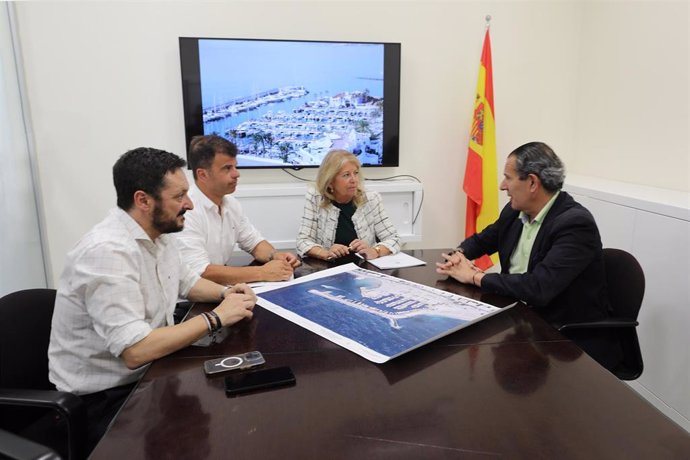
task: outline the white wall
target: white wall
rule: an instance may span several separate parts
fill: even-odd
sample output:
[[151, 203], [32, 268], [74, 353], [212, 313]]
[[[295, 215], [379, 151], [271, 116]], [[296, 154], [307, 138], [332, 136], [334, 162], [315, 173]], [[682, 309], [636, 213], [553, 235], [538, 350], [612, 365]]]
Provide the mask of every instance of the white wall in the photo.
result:
[[578, 78], [575, 150], [577, 154], [570, 166], [570, 172], [680, 191], [690, 191], [690, 84], [689, 67], [690, 45], [689, 29], [690, 1], [624, 2], [600, 2], [585, 2]]
[[[685, 84], [685, 100], [667, 102], [657, 124], [687, 122], [688, 45], [687, 40], [687, 3], [656, 3], [653, 11], [624, 2], [599, 5], [576, 1], [540, 2], [410, 2], [382, 1], [360, 2], [278, 2], [29, 2], [15, 3], [41, 177], [53, 274], [60, 274], [66, 252], [115, 202], [110, 170], [117, 157], [130, 148], [146, 145], [184, 153], [184, 140], [177, 37], [191, 36], [394, 41], [402, 42], [401, 167], [364, 172], [371, 177], [412, 173], [422, 180], [425, 188], [423, 240], [407, 247], [446, 247], [463, 239], [465, 198], [460, 189], [486, 14], [492, 14], [492, 36], [499, 166], [511, 149], [531, 139], [549, 142], [570, 167], [583, 175], [616, 174], [644, 184], [652, 178], [618, 156], [648, 138], [639, 124], [630, 124], [630, 129], [602, 130], [599, 125], [631, 117], [636, 108], [619, 95], [596, 96], [600, 90], [589, 75], [626, 75], [638, 46], [665, 51], [667, 60], [647, 52], [642, 57], [664, 67], [673, 84]], [[687, 130], [664, 140], [664, 176], [678, 188], [690, 189], [681, 172], [687, 163]], [[654, 98], [661, 89], [649, 72], [629, 97], [639, 97], [641, 111], [659, 111]], [[294, 180], [279, 171], [243, 171], [241, 183], [290, 182]], [[599, 60], [604, 46], [607, 54], [622, 58]], [[644, 25], [645, 40], [631, 23]], [[664, 17], [674, 26], [669, 30]]]
[[48, 277], [45, 270], [36, 198], [37, 188], [33, 186], [31, 165], [27, 135], [27, 127], [22, 116], [22, 105], [18, 75], [22, 75], [16, 65], [15, 58], [11, 44], [13, 39], [8, 5], [0, 3], [0, 162], [3, 166], [0, 170], [0, 207], [3, 221], [0, 230], [0, 296], [22, 289], [42, 287], [46, 286]]

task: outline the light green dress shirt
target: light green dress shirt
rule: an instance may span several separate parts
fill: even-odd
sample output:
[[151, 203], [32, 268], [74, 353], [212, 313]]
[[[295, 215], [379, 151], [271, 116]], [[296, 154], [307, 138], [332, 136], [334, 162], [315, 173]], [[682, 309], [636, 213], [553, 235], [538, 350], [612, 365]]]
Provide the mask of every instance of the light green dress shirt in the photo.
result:
[[530, 256], [533, 246], [535, 240], [543, 221], [560, 193], [558, 190], [551, 199], [545, 205], [532, 222], [529, 222], [529, 218], [524, 212], [520, 212], [519, 217], [523, 224], [523, 228], [517, 245], [510, 259], [510, 264], [509, 273], [514, 274], [521, 274], [527, 272]]

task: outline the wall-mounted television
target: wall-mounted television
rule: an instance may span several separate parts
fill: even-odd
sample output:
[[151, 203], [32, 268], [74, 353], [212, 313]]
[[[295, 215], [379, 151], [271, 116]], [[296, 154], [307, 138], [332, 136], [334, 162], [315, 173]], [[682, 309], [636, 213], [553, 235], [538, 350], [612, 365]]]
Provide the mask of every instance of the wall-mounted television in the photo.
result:
[[187, 147], [193, 135], [217, 134], [235, 143], [238, 148], [238, 168], [289, 168], [318, 167], [325, 154], [332, 149], [341, 148], [355, 153], [364, 166], [399, 166], [400, 43], [388, 43], [209, 38], [180, 37], [180, 50], [185, 130]]

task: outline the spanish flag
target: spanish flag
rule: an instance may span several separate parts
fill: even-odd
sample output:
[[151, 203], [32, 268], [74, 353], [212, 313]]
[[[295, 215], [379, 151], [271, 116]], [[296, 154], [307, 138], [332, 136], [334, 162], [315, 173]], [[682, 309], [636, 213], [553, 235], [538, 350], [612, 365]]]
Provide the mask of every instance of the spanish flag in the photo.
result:
[[[489, 30], [487, 27], [485, 36], [480, 65], [474, 108], [473, 121], [470, 136], [463, 188], [467, 196], [467, 202], [465, 238], [477, 233], [498, 219], [498, 188], [496, 154], [494, 107], [491, 50]], [[495, 254], [491, 257], [483, 256], [474, 262], [480, 269], [486, 269], [492, 266], [498, 256]]]

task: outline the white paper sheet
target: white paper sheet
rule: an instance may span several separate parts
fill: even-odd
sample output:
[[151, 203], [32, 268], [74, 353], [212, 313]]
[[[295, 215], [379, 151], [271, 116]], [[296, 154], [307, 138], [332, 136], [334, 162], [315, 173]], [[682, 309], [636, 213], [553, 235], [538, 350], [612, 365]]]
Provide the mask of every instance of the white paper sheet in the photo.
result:
[[391, 269], [408, 267], [426, 265], [426, 262], [402, 252], [396, 253], [398, 254], [384, 256], [369, 260], [366, 261], [380, 269]]

